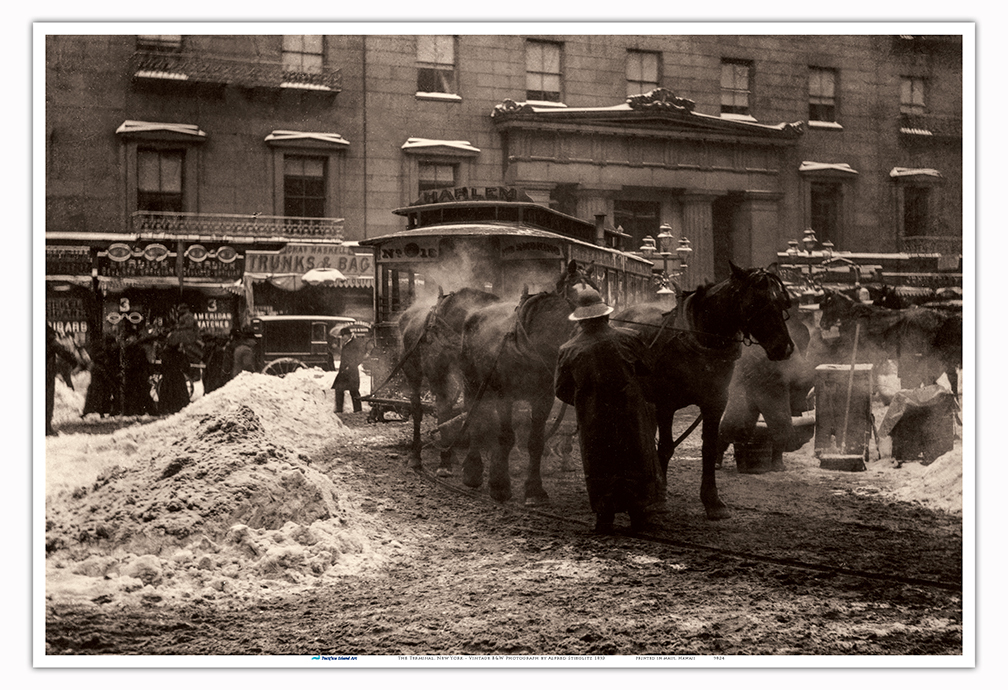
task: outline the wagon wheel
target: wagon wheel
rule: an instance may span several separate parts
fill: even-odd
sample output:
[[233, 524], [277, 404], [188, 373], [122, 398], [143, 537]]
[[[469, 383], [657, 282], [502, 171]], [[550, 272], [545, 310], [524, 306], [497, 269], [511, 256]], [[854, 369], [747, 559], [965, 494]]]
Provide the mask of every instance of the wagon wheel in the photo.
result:
[[282, 377], [291, 372], [300, 369], [306, 368], [306, 365], [301, 361], [295, 358], [284, 357], [274, 360], [265, 366], [262, 371], [263, 374], [272, 375]]

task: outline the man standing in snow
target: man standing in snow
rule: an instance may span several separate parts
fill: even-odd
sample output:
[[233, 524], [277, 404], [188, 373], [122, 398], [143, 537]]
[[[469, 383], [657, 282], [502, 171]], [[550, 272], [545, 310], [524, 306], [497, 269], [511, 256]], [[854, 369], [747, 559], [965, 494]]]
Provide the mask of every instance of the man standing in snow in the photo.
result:
[[249, 329], [242, 328], [235, 342], [232, 360], [231, 379], [235, 378], [243, 371], [255, 372], [260, 370], [258, 359], [258, 355], [256, 350], [258, 343], [254, 332]]
[[351, 396], [353, 409], [356, 413], [362, 411], [362, 405], [359, 392], [360, 382], [359, 367], [367, 356], [367, 343], [365, 339], [356, 337], [350, 327], [344, 327], [339, 332], [339, 341], [341, 346], [339, 370], [331, 386], [335, 393], [334, 412], [343, 413], [345, 392], [349, 391]]
[[610, 326], [608, 315], [613, 311], [595, 290], [587, 288], [578, 295], [577, 307], [569, 318], [580, 323], [579, 332], [560, 348], [555, 376], [555, 394], [561, 400], [574, 406], [577, 415], [581, 455], [591, 508], [596, 515], [595, 532], [602, 534], [612, 534], [615, 512], [628, 512], [633, 531], [651, 528], [647, 516], [663, 506], [666, 487], [655, 444], [656, 424], [653, 408], [645, 396], [650, 371], [646, 347], [634, 332]]

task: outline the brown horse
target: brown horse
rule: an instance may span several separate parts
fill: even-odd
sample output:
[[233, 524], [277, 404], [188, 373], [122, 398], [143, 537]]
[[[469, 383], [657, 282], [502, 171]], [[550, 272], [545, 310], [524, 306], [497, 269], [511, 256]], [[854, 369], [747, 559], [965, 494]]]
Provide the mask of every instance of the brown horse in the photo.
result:
[[792, 300], [777, 275], [760, 268], [742, 269], [731, 263], [731, 278], [714, 285], [706, 285], [686, 293], [675, 310], [665, 313], [660, 306], [649, 304], [632, 306], [611, 315], [612, 323], [636, 330], [653, 350], [659, 433], [659, 458], [666, 473], [675, 445], [672, 435], [672, 422], [676, 411], [690, 405], [699, 405], [702, 417], [702, 474], [700, 495], [709, 520], [729, 517], [728, 509], [718, 496], [715, 471], [718, 454], [718, 437], [720, 420], [727, 404], [729, 384], [744, 341], [758, 341], [772, 361], [787, 359], [795, 349], [784, 318]]
[[[410, 390], [411, 398], [411, 415], [413, 419], [413, 445], [410, 466], [414, 469], [422, 468], [421, 453], [422, 447], [420, 429], [423, 412], [421, 401], [422, 385], [425, 380], [435, 398], [437, 420], [441, 425], [454, 416], [454, 407], [462, 389], [462, 377], [459, 365], [462, 329], [466, 318], [476, 309], [501, 301], [496, 295], [472, 288], [464, 288], [446, 295], [440, 292], [437, 302], [432, 306], [422, 303], [414, 304], [401, 315], [398, 323], [402, 340], [403, 352], [407, 358], [401, 366]], [[450, 447], [441, 450], [437, 476], [450, 476], [452, 472], [452, 453]]]
[[525, 488], [525, 503], [532, 504], [547, 502], [548, 496], [542, 485], [541, 462], [545, 440], [546, 421], [554, 402], [553, 381], [560, 346], [570, 338], [574, 324], [567, 318], [573, 311], [573, 294], [576, 286], [592, 284], [572, 260], [554, 290], [523, 296], [518, 304], [503, 303], [476, 310], [466, 320], [462, 337], [462, 358], [468, 418], [470, 447], [463, 468], [463, 484], [479, 488], [483, 479], [483, 458], [481, 450], [486, 450], [489, 459], [488, 488], [493, 499], [503, 502], [512, 497], [508, 462], [515, 440], [512, 419], [513, 406], [518, 401], [526, 401], [532, 406], [528, 442], [529, 465]]

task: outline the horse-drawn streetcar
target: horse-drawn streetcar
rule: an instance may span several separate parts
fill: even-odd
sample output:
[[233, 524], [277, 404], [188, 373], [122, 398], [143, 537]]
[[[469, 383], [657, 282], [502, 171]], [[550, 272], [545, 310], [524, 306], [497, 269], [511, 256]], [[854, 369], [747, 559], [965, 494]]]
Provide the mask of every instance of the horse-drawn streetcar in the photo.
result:
[[393, 409], [402, 414], [410, 409], [409, 395], [400, 376], [385, 382], [405, 354], [399, 324], [401, 316], [413, 305], [434, 305], [440, 297], [466, 288], [494, 294], [504, 301], [516, 300], [523, 294], [555, 289], [557, 277], [574, 260], [599, 288], [604, 299], [613, 306], [624, 306], [653, 296], [652, 262], [604, 244], [613, 235], [598, 223], [582, 220], [538, 204], [519, 189], [505, 187], [444, 189], [424, 192], [416, 202], [393, 212], [406, 218], [405, 230], [359, 242], [374, 249], [375, 283], [375, 345], [369, 365], [375, 388], [367, 399], [373, 407]]

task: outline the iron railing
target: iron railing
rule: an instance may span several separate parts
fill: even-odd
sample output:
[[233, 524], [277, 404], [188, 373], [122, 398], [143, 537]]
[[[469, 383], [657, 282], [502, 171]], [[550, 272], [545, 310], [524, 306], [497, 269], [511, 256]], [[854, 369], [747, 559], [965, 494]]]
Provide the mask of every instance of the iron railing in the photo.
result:
[[181, 213], [138, 211], [131, 215], [131, 228], [134, 232], [162, 237], [172, 237], [190, 235], [213, 238], [234, 237], [255, 237], [260, 238], [273, 237], [291, 239], [343, 239], [344, 218], [320, 218], [200, 213]]
[[903, 251], [909, 254], [939, 254], [947, 256], [963, 255], [963, 242], [961, 237], [951, 236], [913, 236], [902, 238]]
[[285, 87], [338, 93], [342, 86], [342, 75], [338, 68], [323, 67], [317, 72], [292, 72], [287, 70], [280, 60], [258, 59], [245, 59], [199, 52], [175, 52], [137, 51], [131, 56], [130, 69], [134, 79], [147, 79], [171, 81], [178, 83], [233, 85], [254, 88], [280, 88]]

